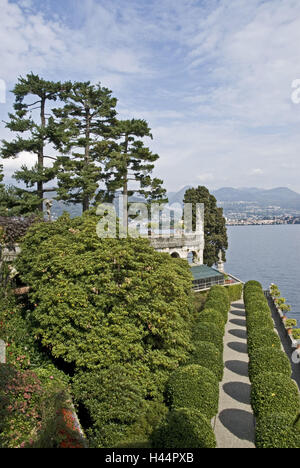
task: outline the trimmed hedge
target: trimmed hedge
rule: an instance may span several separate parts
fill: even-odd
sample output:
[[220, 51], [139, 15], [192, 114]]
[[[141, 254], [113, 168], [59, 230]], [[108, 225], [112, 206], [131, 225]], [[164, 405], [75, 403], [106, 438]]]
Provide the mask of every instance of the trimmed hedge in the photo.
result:
[[212, 371], [196, 364], [192, 364], [181, 368], [172, 373], [167, 384], [166, 393], [168, 405], [173, 409], [180, 408], [190, 408], [198, 410], [209, 419], [213, 418], [218, 413], [219, 389], [219, 384], [218, 380]]
[[272, 414], [263, 416], [257, 420], [256, 431], [256, 448], [300, 448], [300, 434], [293, 424], [293, 419], [290, 414], [284, 413], [280, 413], [278, 414]]
[[246, 310], [246, 314], [247, 316], [251, 316], [254, 313], [259, 312], [265, 312], [271, 315], [270, 309], [267, 302], [265, 300], [254, 298], [252, 302], [251, 300], [247, 305], [247, 307], [245, 304]]
[[269, 372], [282, 374], [290, 378], [292, 371], [290, 362], [287, 356], [284, 352], [280, 350], [267, 347], [256, 349], [251, 353], [249, 365], [248, 370], [251, 383], [255, 377], [263, 373]]
[[211, 309], [205, 308], [200, 314], [197, 322], [200, 323], [206, 322], [207, 323], [212, 323], [216, 324], [224, 336], [225, 330], [225, 323], [222, 314], [218, 311], [214, 309]]
[[210, 290], [208, 296], [205, 306], [205, 308], [211, 308], [216, 310], [220, 312], [222, 315], [226, 324], [228, 317], [228, 312], [230, 308], [230, 303], [228, 293], [226, 289], [222, 286], [213, 286]]
[[196, 364], [206, 368], [212, 371], [220, 382], [223, 378], [224, 368], [223, 357], [220, 351], [216, 347], [215, 345], [209, 342], [201, 341], [197, 341], [194, 343], [195, 347], [195, 351], [191, 355], [189, 364]]
[[291, 378], [279, 373], [271, 373], [267, 372], [256, 376], [252, 381], [251, 402], [254, 413], [259, 418], [266, 415], [281, 413], [283, 412], [289, 414], [292, 418], [296, 418], [300, 410], [299, 393], [297, 384]]
[[213, 430], [209, 421], [205, 418], [201, 412], [193, 409], [181, 408], [172, 411], [168, 414], [161, 425], [155, 430], [151, 436], [152, 448], [165, 448], [169, 449], [190, 448], [194, 449], [201, 448], [216, 448], [216, 439]]
[[227, 291], [230, 303], [235, 302], [241, 299], [243, 290], [243, 284], [234, 284], [236, 285], [225, 286], [225, 288]]
[[253, 329], [248, 336], [248, 352], [250, 357], [255, 350], [262, 348], [269, 348], [274, 349], [281, 350], [281, 342], [279, 337], [275, 331], [268, 328], [260, 328], [256, 329]]
[[263, 312], [259, 313], [257, 312], [246, 318], [248, 319], [247, 320], [247, 328], [248, 334], [249, 336], [252, 332], [252, 331], [256, 330], [260, 328], [269, 328], [270, 330], [274, 330], [274, 324], [270, 314]]
[[219, 351], [223, 354], [223, 333], [216, 324], [207, 322], [201, 322], [197, 323], [193, 331], [193, 342], [200, 341], [206, 341], [211, 343], [215, 345]]

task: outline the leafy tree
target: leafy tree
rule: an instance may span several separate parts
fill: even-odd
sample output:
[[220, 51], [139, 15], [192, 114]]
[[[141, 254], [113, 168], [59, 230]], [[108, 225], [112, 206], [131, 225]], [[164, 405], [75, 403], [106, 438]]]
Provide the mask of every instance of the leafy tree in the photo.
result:
[[157, 178], [152, 178], [152, 172], [154, 168], [154, 163], [159, 159], [159, 155], [152, 153], [150, 149], [144, 146], [142, 138], [148, 137], [152, 138], [151, 130], [145, 120], [139, 120], [134, 119], [130, 120], [118, 121], [112, 129], [111, 134], [114, 140], [111, 141], [111, 146], [106, 158], [107, 184], [108, 193], [114, 197], [119, 189], [124, 198], [124, 226], [126, 230], [128, 224], [127, 213], [128, 196], [129, 197], [137, 193], [150, 202], [157, 201], [165, 201], [166, 190], [162, 188], [163, 181]]
[[[55, 101], [59, 98], [61, 91], [65, 91], [69, 88], [70, 83], [63, 84], [59, 82], [47, 81], [32, 73], [24, 77], [20, 77], [12, 92], [15, 96], [14, 113], [9, 113], [10, 121], [6, 123], [6, 127], [17, 134], [16, 138], [10, 142], [3, 139], [1, 154], [2, 158], [16, 158], [24, 152], [28, 152], [36, 156], [36, 163], [33, 167], [29, 168], [25, 165], [22, 166], [21, 170], [17, 171], [14, 176], [17, 180], [25, 183], [27, 188], [31, 188], [36, 187], [36, 190], [28, 191], [29, 195], [28, 199], [23, 196], [23, 201], [28, 202], [31, 210], [33, 198], [37, 198], [37, 204], [39, 211], [43, 211], [43, 198], [45, 192], [53, 191], [53, 188], [45, 188], [45, 184], [51, 181], [55, 178], [55, 170], [54, 166], [46, 167], [45, 163], [46, 159], [55, 160], [53, 156], [46, 154], [46, 148], [52, 141], [55, 131], [49, 108], [50, 103]], [[39, 117], [35, 117], [37, 113]]]
[[53, 135], [56, 146], [63, 154], [57, 159], [56, 168], [57, 166], [58, 188], [57, 193], [59, 199], [73, 203], [81, 203], [84, 211], [88, 210], [91, 201], [95, 196], [100, 182], [103, 178], [101, 163], [103, 164], [103, 156], [99, 149], [101, 138], [107, 134], [108, 128], [114, 121], [116, 113], [115, 108], [117, 100], [111, 96], [112, 92], [99, 84], [93, 85], [89, 82], [76, 82], [68, 92], [63, 95], [64, 106], [54, 110], [56, 120], [54, 126], [56, 130]]
[[[165, 383], [170, 373], [187, 360], [189, 353], [193, 348], [190, 341], [193, 316], [191, 293], [192, 280], [189, 267], [186, 261], [172, 259], [169, 255], [156, 252], [146, 239], [99, 239], [96, 233], [97, 217], [88, 211], [82, 217], [73, 219], [65, 215], [55, 222], [35, 225], [29, 230], [22, 245], [22, 250], [16, 266], [24, 283], [31, 286], [29, 298], [33, 309], [27, 313], [27, 319], [32, 327], [32, 333], [51, 355], [73, 365], [75, 371], [76, 393], [95, 423], [96, 433], [102, 422], [105, 426], [99, 436], [100, 444], [110, 444], [110, 435], [118, 438], [117, 433], [123, 432], [120, 427], [113, 431], [112, 424], [124, 426], [132, 422], [125, 413], [120, 423], [114, 414], [118, 407], [116, 390], [119, 380], [114, 371], [117, 365], [123, 370], [122, 385], [127, 406], [123, 408], [124, 412], [134, 404], [132, 395], [142, 395], [144, 399], [162, 400]], [[100, 379], [106, 387], [101, 389], [101, 395], [110, 395], [110, 388], [114, 393], [114, 399], [109, 406], [106, 400], [99, 400], [97, 391], [97, 383]], [[82, 372], [86, 374], [88, 384], [83, 393], [77, 390]], [[94, 388], [89, 397], [87, 387]], [[139, 392], [134, 391], [134, 386], [138, 386]]]
[[[204, 261], [208, 266], [212, 266], [218, 262], [218, 256], [220, 249], [222, 252], [224, 262], [226, 259], [226, 251], [228, 247], [228, 240], [225, 219], [223, 215], [223, 209], [217, 207], [217, 200], [209, 191], [206, 187], [199, 186], [195, 188], [188, 189], [185, 194], [184, 203], [192, 203], [195, 209], [196, 203], [203, 203], [205, 208], [204, 215], [204, 234], [205, 238]], [[196, 226], [196, 210], [193, 208], [193, 230]]]

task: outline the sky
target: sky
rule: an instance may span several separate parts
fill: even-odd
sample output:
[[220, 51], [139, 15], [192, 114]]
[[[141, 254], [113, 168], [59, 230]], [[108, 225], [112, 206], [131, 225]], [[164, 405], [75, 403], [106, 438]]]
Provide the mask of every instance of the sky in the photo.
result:
[[[31, 72], [49, 80], [87, 80], [107, 86], [118, 99], [119, 118], [142, 118], [147, 120], [152, 130], [154, 140], [146, 143], [160, 156], [155, 171], [169, 191], [176, 191], [186, 185], [204, 185], [211, 189], [230, 186], [270, 188], [284, 186], [300, 192], [300, 80], [300, 42], [300, 0], [83, 0], [0, 0], [0, 138], [13, 138], [3, 124], [12, 108], [13, 98], [10, 92], [19, 77]], [[18, 159], [4, 161], [6, 181], [11, 182], [12, 173], [24, 163], [31, 165], [34, 160], [31, 154], [21, 154]]]

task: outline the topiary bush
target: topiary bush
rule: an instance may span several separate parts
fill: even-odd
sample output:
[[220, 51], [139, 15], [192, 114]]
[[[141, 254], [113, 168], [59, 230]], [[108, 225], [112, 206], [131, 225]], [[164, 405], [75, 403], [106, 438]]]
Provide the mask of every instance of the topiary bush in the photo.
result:
[[249, 316], [256, 312], [260, 313], [261, 312], [265, 312], [270, 315], [271, 315], [270, 309], [267, 302], [265, 300], [254, 298], [254, 299], [250, 301], [246, 306], [245, 304], [246, 311], [246, 315]]
[[193, 409], [182, 408], [171, 411], [160, 426], [153, 433], [151, 437], [152, 445], [153, 448], [165, 448], [169, 449], [190, 448], [194, 449], [203, 448], [216, 448], [216, 439], [210, 423], [201, 412]]
[[210, 290], [208, 296], [205, 306], [205, 308], [211, 308], [216, 310], [220, 312], [222, 315], [224, 319], [225, 323], [227, 323], [228, 317], [228, 312], [230, 308], [230, 305], [228, 293], [226, 289], [222, 286], [213, 286]]
[[254, 413], [259, 418], [266, 415], [281, 413], [283, 412], [289, 414], [292, 418], [296, 418], [300, 410], [298, 386], [291, 378], [279, 373], [270, 373], [268, 372], [257, 375], [252, 381], [251, 402]]
[[254, 378], [262, 373], [269, 372], [282, 374], [288, 377], [292, 376], [291, 375], [291, 365], [289, 360], [287, 356], [284, 352], [279, 349], [275, 349], [268, 347], [262, 347], [264, 348], [254, 349], [251, 354], [248, 368], [250, 381], [253, 381]]
[[200, 341], [206, 341], [211, 343], [215, 345], [218, 350], [223, 354], [223, 334], [217, 325], [212, 323], [206, 322], [197, 323], [193, 330], [193, 342]]
[[203, 322], [216, 324], [224, 336], [225, 330], [225, 323], [222, 314], [218, 311], [214, 309], [211, 309], [205, 308], [200, 314], [197, 321], [199, 323], [203, 323]]
[[166, 393], [168, 405], [173, 409], [185, 407], [186, 408], [192, 408], [201, 411], [201, 413], [209, 419], [211, 419], [218, 413], [219, 389], [219, 384], [218, 380], [211, 370], [195, 364], [194, 364], [180, 368], [171, 375], [166, 387]]
[[235, 285], [225, 286], [225, 288], [227, 291], [230, 303], [235, 302], [241, 299], [243, 290], [243, 285], [241, 284], [233, 284]]
[[256, 330], [260, 328], [267, 328], [271, 330], [274, 330], [274, 323], [269, 313], [263, 312], [257, 312], [252, 314], [252, 315], [247, 317], [247, 327], [248, 335], [250, 336], [253, 330]]
[[252, 330], [248, 337], [248, 350], [249, 356], [256, 350], [262, 348], [271, 348], [281, 350], [281, 342], [279, 337], [275, 331], [268, 328], [258, 328]]
[[280, 449], [293, 448], [300, 448], [300, 434], [293, 425], [293, 419], [290, 414], [284, 413], [280, 413], [276, 414], [264, 415], [257, 420], [256, 429], [256, 448], [276, 448]]
[[195, 349], [190, 356], [189, 364], [196, 364], [206, 368], [213, 372], [219, 381], [222, 381], [223, 378], [224, 368], [223, 358], [221, 352], [217, 349], [215, 345], [211, 343], [203, 341], [197, 341], [194, 343]]

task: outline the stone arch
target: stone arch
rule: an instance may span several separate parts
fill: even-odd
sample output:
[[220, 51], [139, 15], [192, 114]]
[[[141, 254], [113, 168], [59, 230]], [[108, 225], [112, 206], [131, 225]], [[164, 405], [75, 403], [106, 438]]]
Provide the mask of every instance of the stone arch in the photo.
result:
[[174, 258], [181, 258], [179, 253], [176, 251], [175, 251], [171, 253], [171, 257]]
[[197, 264], [199, 260], [199, 256], [197, 251], [192, 250], [188, 252], [187, 259], [190, 264]]

